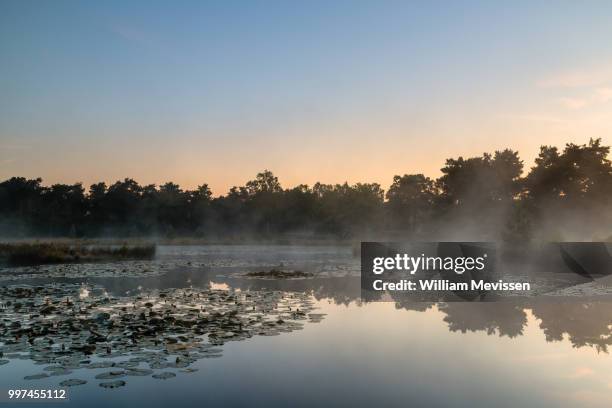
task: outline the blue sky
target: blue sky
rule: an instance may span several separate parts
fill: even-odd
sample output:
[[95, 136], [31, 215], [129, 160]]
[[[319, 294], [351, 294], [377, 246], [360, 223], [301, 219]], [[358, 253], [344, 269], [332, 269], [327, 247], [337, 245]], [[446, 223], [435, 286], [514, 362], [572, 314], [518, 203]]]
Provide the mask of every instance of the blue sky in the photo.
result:
[[610, 142], [612, 99], [612, 2], [536, 2], [282, 1], [156, 2], [152, 1], [82, 2], [0, 1], [0, 179], [16, 175], [44, 177], [45, 183], [111, 181], [128, 176], [147, 184], [173, 180], [188, 188], [207, 181], [218, 194], [253, 177], [256, 172], [269, 167], [287, 187], [297, 183], [375, 181], [387, 186], [395, 174], [422, 172], [436, 177], [446, 157], [476, 154], [506, 147], [518, 148], [528, 167], [541, 144], [585, 143], [592, 136]]

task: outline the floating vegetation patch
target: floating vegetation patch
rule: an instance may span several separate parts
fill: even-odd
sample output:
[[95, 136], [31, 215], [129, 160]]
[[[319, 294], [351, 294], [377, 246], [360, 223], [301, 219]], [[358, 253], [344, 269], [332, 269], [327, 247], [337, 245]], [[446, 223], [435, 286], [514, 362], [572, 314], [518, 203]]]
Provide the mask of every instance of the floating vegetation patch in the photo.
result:
[[68, 379], [70, 380], [66, 380], [59, 383], [60, 386], [66, 387], [70, 387], [74, 386], [83, 385], [87, 383], [87, 381], [86, 380], [76, 379]]
[[122, 262], [99, 263], [62, 264], [27, 266], [0, 269], [0, 281], [9, 281], [42, 278], [46, 279], [69, 278], [75, 279], [80, 278], [143, 278], [160, 276], [173, 269], [192, 266], [190, 262], [167, 261], [124, 261]]
[[140, 368], [130, 368], [126, 369], [125, 374], [128, 376], [148, 376], [153, 374], [154, 372], [153, 370]]
[[97, 379], [104, 379], [104, 380], [120, 378], [125, 376], [126, 375], [125, 371], [109, 371], [111, 372], [106, 372], [99, 374], [94, 377]]
[[[276, 291], [235, 291], [191, 288], [146, 291], [132, 297], [111, 297], [102, 286], [84, 286], [76, 284], [50, 284], [41, 286], [15, 285], [0, 287], [0, 361], [7, 370], [11, 369], [10, 360], [31, 360], [34, 364], [43, 366], [41, 372], [26, 376], [26, 381], [66, 375], [82, 370], [95, 370], [93, 376], [103, 388], [125, 387], [128, 376], [149, 376], [156, 379], [167, 379], [182, 373], [192, 373], [198, 370], [190, 366], [196, 361], [222, 357], [224, 342], [243, 340], [257, 335], [270, 336], [301, 329], [304, 321], [319, 322], [324, 315], [313, 313], [313, 302], [307, 294]], [[68, 386], [84, 384], [86, 380], [68, 379], [57, 383]]]
[[284, 271], [277, 269], [272, 269], [268, 271], [249, 272], [244, 275], [249, 278], [270, 279], [298, 279], [309, 278], [314, 277], [314, 274], [308, 272], [298, 271]]
[[126, 385], [126, 382], [121, 380], [116, 380], [118, 381], [104, 382], [103, 382], [98, 385], [104, 388], [108, 388], [110, 389], [122, 387]]
[[176, 377], [176, 374], [172, 372], [163, 372], [155, 374], [154, 375], [153, 373], [152, 378], [159, 379], [167, 379], [171, 378]]
[[[287, 270], [287, 265], [277, 265], [266, 271], [255, 271], [244, 273], [227, 273], [219, 271], [215, 276], [221, 278], [228, 278], [233, 279], [237, 278], [277, 280], [305, 279], [314, 278], [320, 279], [329, 278], [336, 278], [359, 277], [361, 272], [359, 264], [355, 265], [351, 264], [336, 264], [338, 265], [328, 264], [318, 265], [314, 262], [308, 265], [296, 265], [297, 267], [306, 268], [313, 272], [305, 272], [300, 269], [291, 269]], [[263, 265], [257, 265], [260, 267]]]
[[112, 367], [116, 364], [110, 361], [99, 361], [101, 362], [87, 363], [84, 364], [85, 368], [92, 369], [108, 368]]
[[29, 375], [24, 377], [25, 380], [36, 380], [45, 378], [49, 377], [49, 374], [45, 373], [41, 373], [39, 374]]

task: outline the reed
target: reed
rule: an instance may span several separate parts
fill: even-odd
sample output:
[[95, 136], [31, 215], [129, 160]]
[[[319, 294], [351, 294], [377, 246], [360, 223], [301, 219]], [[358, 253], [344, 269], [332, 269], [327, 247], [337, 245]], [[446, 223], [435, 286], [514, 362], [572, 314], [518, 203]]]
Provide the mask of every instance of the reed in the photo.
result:
[[152, 259], [156, 254], [156, 244], [129, 244], [125, 243], [120, 245], [90, 245], [61, 242], [36, 242], [32, 243], [0, 243], [0, 262], [10, 266], [18, 266], [63, 263], [92, 262], [132, 259]]

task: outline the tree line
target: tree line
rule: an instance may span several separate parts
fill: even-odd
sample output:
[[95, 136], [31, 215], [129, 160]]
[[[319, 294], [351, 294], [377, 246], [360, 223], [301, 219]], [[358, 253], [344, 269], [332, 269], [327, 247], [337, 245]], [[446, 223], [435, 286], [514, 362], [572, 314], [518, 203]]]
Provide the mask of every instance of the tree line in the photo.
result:
[[605, 232], [612, 220], [612, 166], [608, 157], [611, 147], [602, 145], [601, 139], [591, 139], [587, 145], [568, 144], [561, 150], [553, 146], [542, 146], [533, 166], [526, 172], [517, 151], [507, 149], [475, 157], [447, 159], [439, 178], [432, 179], [422, 174], [395, 175], [386, 193], [377, 183], [299, 185], [292, 188], [283, 188], [274, 174], [266, 169], [244, 185], [233, 187], [224, 195], [214, 198], [206, 183], [193, 190], [184, 190], [172, 181], [162, 185], [141, 185], [129, 178], [108, 185], [102, 182], [91, 185], [87, 191], [80, 183], [43, 186], [41, 179], [11, 178], [0, 183], [0, 234], [13, 237], [32, 236], [67, 236], [78, 237], [155, 235], [169, 237], [181, 236], [222, 237], [247, 235], [255, 237], [299, 234], [348, 238], [376, 234], [398, 235], [404, 237], [430, 239], [502, 239], [506, 241], [524, 242], [537, 237], [545, 231], [549, 238], [567, 239], [567, 236], [554, 236], [570, 232]]

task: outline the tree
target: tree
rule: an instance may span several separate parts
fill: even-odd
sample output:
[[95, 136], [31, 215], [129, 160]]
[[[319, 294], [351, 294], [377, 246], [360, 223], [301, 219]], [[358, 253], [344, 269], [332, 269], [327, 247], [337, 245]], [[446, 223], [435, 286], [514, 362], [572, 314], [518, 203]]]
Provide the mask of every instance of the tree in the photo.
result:
[[21, 177], [13, 177], [1, 183], [0, 184], [0, 227], [2, 231], [16, 235], [25, 235], [33, 233], [43, 220], [40, 213], [41, 206], [40, 203], [42, 193], [44, 189], [41, 185], [42, 179], [28, 179]]
[[320, 211], [318, 217], [320, 224], [320, 229], [325, 232], [330, 232], [345, 237], [368, 228], [375, 228], [381, 223], [384, 195], [384, 190], [376, 183], [358, 183], [352, 186], [345, 182], [344, 184], [328, 185], [317, 183], [312, 190], [320, 202]]
[[387, 202], [393, 228], [402, 227], [414, 232], [426, 219], [432, 209], [437, 192], [435, 184], [430, 178], [426, 177], [422, 174], [412, 175], [394, 176], [392, 184], [386, 194]]
[[601, 231], [602, 237], [609, 235], [612, 211], [612, 164], [608, 158], [610, 147], [601, 145], [601, 139], [591, 139], [587, 145], [567, 144], [561, 152], [555, 147], [543, 146], [527, 177], [522, 178], [523, 164], [517, 152], [507, 149], [468, 158], [449, 158], [442, 169], [442, 176], [435, 181], [420, 174], [395, 176], [387, 194], [378, 183], [334, 184], [317, 183], [311, 188], [304, 184], [284, 190], [277, 177], [267, 169], [242, 186], [233, 186], [227, 194], [214, 198], [208, 186], [203, 184], [193, 190], [184, 190], [177, 184], [169, 182], [158, 187], [153, 184], [142, 186], [129, 177], [108, 186], [103, 182], [90, 185], [87, 195], [80, 184], [56, 184], [44, 188], [41, 179], [11, 178], [0, 183], [0, 233], [12, 236], [43, 235], [124, 235], [149, 234], [176, 235], [248, 234], [254, 236], [311, 231], [345, 238], [387, 228], [421, 234], [438, 234], [450, 227], [466, 236], [485, 236], [520, 243], [539, 232], [547, 218], [553, 227], [572, 222], [571, 230]]
[[251, 196], [263, 193], [278, 193], [282, 192], [282, 188], [276, 176], [274, 176], [272, 172], [268, 170], [264, 170], [263, 172], [258, 173], [255, 179], [250, 181], [246, 183], [246, 189]]
[[510, 150], [495, 151], [494, 157], [485, 152], [481, 157], [448, 159], [445, 167], [441, 169], [443, 175], [437, 183], [442, 193], [449, 203], [459, 206], [480, 206], [498, 202], [507, 202], [515, 198], [520, 190], [520, 177], [524, 163], [518, 158], [518, 153]]
[[526, 186], [529, 197], [544, 205], [556, 201], [564, 201], [570, 203], [582, 202], [584, 205], [594, 201], [603, 202], [609, 202], [612, 190], [612, 164], [607, 158], [610, 151], [610, 147], [601, 145], [601, 139], [591, 139], [587, 145], [566, 144], [564, 151], [560, 155], [556, 147], [542, 146], [535, 165], [531, 170], [526, 179]]
[[184, 227], [186, 227], [186, 220], [185, 215], [188, 214], [187, 202], [187, 195], [183, 193], [179, 185], [169, 182], [160, 186], [157, 196], [157, 219], [158, 225], [162, 233], [166, 235], [173, 235]]
[[41, 196], [41, 214], [48, 234], [55, 235], [73, 236], [82, 231], [87, 209], [86, 199], [82, 185], [79, 183], [73, 185], [55, 184], [44, 190]]
[[137, 182], [129, 178], [127, 178], [122, 181], [118, 181], [109, 187], [104, 197], [104, 208], [106, 215], [106, 223], [104, 229], [108, 229], [111, 232], [132, 235], [136, 234], [138, 231], [137, 227], [140, 207], [142, 196], [142, 188]]
[[186, 192], [188, 204], [188, 228], [199, 232], [200, 233], [204, 233], [204, 228], [210, 223], [211, 213], [211, 202], [212, 192], [207, 184], [199, 185], [196, 190]]

